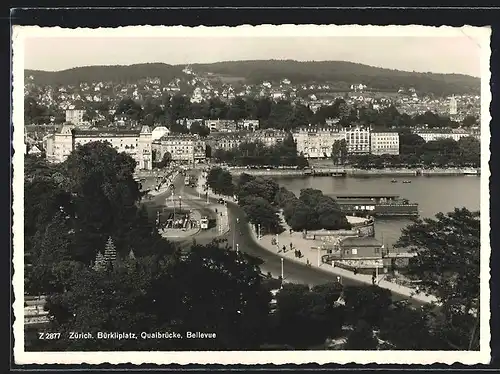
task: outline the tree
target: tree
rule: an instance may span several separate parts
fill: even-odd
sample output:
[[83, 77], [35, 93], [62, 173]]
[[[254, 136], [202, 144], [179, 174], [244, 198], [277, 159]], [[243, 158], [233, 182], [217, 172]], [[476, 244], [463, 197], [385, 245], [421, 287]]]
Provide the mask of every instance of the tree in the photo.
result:
[[434, 316], [433, 306], [425, 306], [419, 309], [409, 307], [395, 301], [385, 317], [380, 329], [380, 338], [390, 343], [391, 349], [406, 350], [445, 350], [449, 349], [447, 344], [441, 340], [434, 333], [432, 326], [433, 314]]
[[472, 166], [480, 166], [481, 145], [479, 140], [474, 137], [470, 136], [471, 137], [464, 137], [458, 140], [458, 145], [459, 149], [460, 159], [462, 163], [471, 165]]
[[72, 203], [74, 207], [75, 259], [88, 263], [95, 258], [98, 248], [102, 248], [110, 235], [114, 238], [120, 255], [126, 255], [133, 248], [136, 254], [140, 256], [154, 248], [159, 238], [159, 233], [155, 233], [145, 213], [137, 208], [137, 204], [140, 200], [141, 193], [133, 175], [137, 163], [127, 154], [118, 152], [106, 143], [93, 142], [77, 148], [61, 166], [68, 183], [66, 190], [72, 195]]
[[462, 126], [466, 127], [470, 127], [477, 126], [478, 124], [478, 118], [475, 116], [473, 116], [469, 115], [464, 118], [462, 122]]
[[441, 304], [442, 316], [440, 330], [442, 336], [452, 348], [469, 350], [479, 348], [479, 334], [478, 330], [479, 318], [480, 238], [480, 212], [472, 212], [464, 208], [454, 210], [446, 214], [438, 213], [435, 219], [429, 219], [419, 220], [403, 229], [402, 234], [395, 246], [407, 248], [417, 254], [410, 263], [409, 272], [419, 277], [421, 281], [419, 285], [422, 291], [435, 295]]
[[312, 230], [327, 229], [331, 230], [342, 229], [349, 229], [350, 225], [340, 207], [332, 197], [324, 196], [321, 190], [307, 189], [302, 189], [298, 201], [294, 200], [283, 207], [284, 211], [284, 215], [287, 222], [293, 229], [298, 231], [303, 230]]
[[351, 325], [356, 325], [357, 321], [363, 320], [372, 327], [378, 327], [380, 326], [392, 303], [391, 298], [391, 293], [389, 290], [381, 288], [377, 286], [358, 287], [356, 286], [348, 286], [344, 288], [343, 294], [343, 298], [345, 302], [347, 311], [348, 321]]
[[247, 215], [249, 221], [255, 225], [260, 224], [263, 234], [270, 233], [275, 234], [283, 231], [280, 220], [275, 207], [272, 206], [266, 199], [259, 197], [248, 196], [242, 199], [239, 199], [239, 203]]
[[[205, 246], [193, 245], [187, 256], [151, 256], [121, 259], [110, 271], [96, 271], [88, 267], [76, 269], [65, 283], [67, 289], [51, 294], [48, 299], [47, 308], [52, 319], [51, 328], [62, 332], [60, 340], [52, 342], [52, 350], [82, 350], [147, 350], [256, 350], [262, 343], [266, 335], [271, 294], [263, 286], [258, 265], [254, 259], [240, 252], [230, 251], [214, 242]], [[141, 331], [148, 334], [174, 332], [184, 334], [188, 332], [216, 333], [216, 339], [190, 339], [140, 338]], [[98, 332], [124, 332], [135, 333], [139, 339], [96, 339]], [[68, 331], [84, 331], [94, 334], [94, 339], [68, 339]]]
[[356, 325], [353, 331], [349, 335], [345, 346], [345, 350], [376, 350], [378, 346], [378, 341], [374, 335], [372, 327], [364, 320], [360, 320]]
[[216, 194], [220, 194], [228, 196], [233, 196], [235, 192], [231, 174], [230, 172], [221, 168], [217, 167], [218, 168], [213, 168], [208, 172], [207, 177], [207, 184]]
[[324, 284], [326, 285], [316, 286], [311, 291], [307, 285], [297, 284], [285, 284], [283, 288], [278, 293], [276, 297], [277, 301], [277, 307], [275, 327], [275, 338], [277, 343], [282, 343], [289, 344], [297, 348], [308, 348], [313, 345], [323, 344], [328, 337], [337, 337], [341, 332], [344, 316], [344, 310], [342, 306], [334, 304], [341, 292], [342, 286], [337, 283]]
[[335, 165], [342, 164], [344, 164], [347, 158], [348, 153], [347, 150], [347, 143], [345, 139], [340, 139], [342, 140], [337, 140], [333, 143], [331, 156], [332, 160]]
[[168, 167], [172, 161], [172, 156], [170, 152], [167, 151], [163, 154], [162, 159], [158, 165], [161, 169], [162, 168]]
[[126, 98], [121, 100], [118, 104], [115, 114], [117, 115], [121, 114], [125, 115], [130, 119], [134, 121], [140, 121], [143, 117], [143, 111], [141, 105], [137, 103], [131, 98]]
[[240, 177], [240, 182], [238, 185], [238, 199], [241, 200], [249, 196], [257, 197], [261, 197], [269, 202], [273, 202], [276, 194], [279, 188], [277, 183], [271, 179], [267, 178], [257, 177], [245, 183], [241, 183], [242, 179]]
[[210, 129], [207, 127], [198, 122], [193, 122], [195, 123], [192, 123], [189, 129], [190, 133], [199, 135], [201, 137], [205, 137], [209, 135], [210, 133]]

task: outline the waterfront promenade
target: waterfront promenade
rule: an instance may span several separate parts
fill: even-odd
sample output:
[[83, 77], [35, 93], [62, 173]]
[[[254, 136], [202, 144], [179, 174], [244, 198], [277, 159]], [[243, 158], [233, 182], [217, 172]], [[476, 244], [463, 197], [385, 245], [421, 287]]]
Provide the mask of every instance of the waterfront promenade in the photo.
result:
[[[254, 240], [258, 242], [261, 246], [281, 257], [285, 257], [289, 260], [301, 263], [306, 265], [309, 263], [311, 267], [316, 267], [334, 274], [340, 277], [340, 282], [344, 278], [359, 281], [368, 285], [372, 284], [372, 276], [364, 274], [355, 274], [350, 271], [321, 262], [321, 252], [319, 249], [318, 241], [304, 239], [301, 232], [292, 232], [292, 235], [288, 230], [278, 235], [265, 235], [258, 239], [257, 234], [252, 224], [251, 230]], [[376, 283], [382, 288], [388, 289], [392, 292], [409, 297], [413, 298], [422, 302], [429, 303], [438, 301], [434, 296], [419, 293], [414, 289], [384, 280], [385, 274], [380, 274]], [[301, 259], [295, 257], [294, 250], [300, 250], [303, 256]], [[282, 249], [283, 245], [287, 249], [285, 253]], [[276, 245], [272, 243], [273, 237], [276, 241]], [[292, 250], [290, 250], [290, 244], [292, 244]]]
[[[300, 264], [306, 266], [308, 262], [311, 268], [317, 268], [330, 273], [339, 277], [341, 282], [346, 279], [369, 285], [373, 283], [371, 275], [355, 274], [353, 272], [326, 264], [321, 263], [321, 258], [318, 262], [318, 255], [317, 242], [304, 239], [302, 233], [294, 232], [290, 235], [289, 231], [285, 231], [276, 237], [276, 235], [265, 235], [258, 239], [254, 226], [248, 223], [254, 241], [262, 248], [275, 255]], [[418, 292], [414, 289], [385, 280], [384, 275], [380, 275], [377, 284], [382, 288], [387, 289], [396, 294], [424, 303], [436, 302], [436, 298], [431, 295], [426, 295]], [[234, 203], [234, 199], [230, 197], [214, 194], [209, 188], [209, 196], [217, 199], [221, 198]], [[206, 194], [202, 187], [206, 182], [201, 175], [197, 188], [202, 194]], [[294, 249], [299, 249], [302, 253], [303, 257], [299, 259], [295, 257], [294, 250], [289, 250], [291, 242]], [[285, 245], [288, 250], [284, 253], [281, 249]], [[273, 238], [278, 240], [276, 246], [272, 242]], [[285, 266], [284, 271], [285, 280], [287, 279], [286, 270]]]
[[[451, 176], [470, 175], [471, 170], [458, 168], [451, 168], [443, 169], [439, 168], [431, 169], [388, 168], [384, 169], [360, 169], [349, 167], [316, 167], [313, 169], [255, 169], [240, 167], [227, 167], [231, 174], [238, 175], [244, 173], [257, 176], [287, 176], [291, 177], [296, 176], [333, 176], [340, 177], [344, 176], [359, 177], [367, 177], [390, 176], [398, 177], [411, 176]], [[475, 168], [477, 175], [481, 174]]]

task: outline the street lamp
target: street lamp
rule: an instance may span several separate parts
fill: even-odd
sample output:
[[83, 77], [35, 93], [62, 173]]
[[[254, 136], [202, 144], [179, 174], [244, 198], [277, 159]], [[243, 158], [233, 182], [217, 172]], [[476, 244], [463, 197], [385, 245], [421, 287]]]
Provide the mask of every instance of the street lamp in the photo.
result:
[[261, 238], [261, 226], [259, 222], [258, 227], [258, 233], [257, 231], [258, 240], [262, 239]]
[[239, 252], [239, 245], [237, 242], [236, 247], [236, 252]]
[[281, 288], [280, 286], [281, 290], [283, 288], [284, 276], [284, 260], [285, 259], [281, 258]]
[[171, 196], [173, 208], [173, 217], [172, 228], [175, 228], [176, 219], [175, 212], [174, 194], [174, 192], [173, 190]]
[[179, 203], [180, 205], [179, 210], [182, 215], [182, 196], [179, 195]]

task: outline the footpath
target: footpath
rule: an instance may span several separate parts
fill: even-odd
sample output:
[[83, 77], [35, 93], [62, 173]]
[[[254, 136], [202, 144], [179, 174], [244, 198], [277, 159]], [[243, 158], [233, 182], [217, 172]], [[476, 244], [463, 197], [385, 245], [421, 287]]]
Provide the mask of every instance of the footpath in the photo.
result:
[[[278, 235], [264, 235], [259, 238], [254, 226], [248, 223], [254, 240], [262, 247], [279, 256], [288, 260], [318, 268], [336, 275], [340, 278], [340, 283], [345, 278], [372, 285], [372, 276], [365, 274], [355, 274], [348, 270], [322, 263], [319, 242], [303, 238], [301, 232], [290, 232], [286, 222], [281, 222], [286, 230], [282, 233]], [[376, 283], [379, 287], [387, 289], [394, 293], [425, 303], [437, 302], [436, 297], [420, 292], [415, 289], [392, 282], [384, 280], [384, 273], [377, 278]], [[217, 195], [208, 188], [209, 196], [215, 198], [220, 198], [234, 202], [232, 197]], [[198, 188], [202, 195], [207, 193], [202, 189], [206, 181], [200, 176]], [[300, 250], [302, 254], [301, 258], [295, 257], [295, 250]], [[283, 250], [284, 245], [286, 249], [285, 253]], [[273, 243], [273, 238], [276, 243]]]

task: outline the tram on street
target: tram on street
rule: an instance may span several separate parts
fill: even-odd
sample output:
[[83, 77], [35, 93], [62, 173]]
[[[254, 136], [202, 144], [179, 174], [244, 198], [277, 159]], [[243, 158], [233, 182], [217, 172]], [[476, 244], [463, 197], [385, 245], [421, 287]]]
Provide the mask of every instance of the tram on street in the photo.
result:
[[205, 230], [208, 229], [209, 223], [208, 217], [202, 217], [200, 220], [200, 228]]

